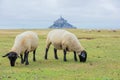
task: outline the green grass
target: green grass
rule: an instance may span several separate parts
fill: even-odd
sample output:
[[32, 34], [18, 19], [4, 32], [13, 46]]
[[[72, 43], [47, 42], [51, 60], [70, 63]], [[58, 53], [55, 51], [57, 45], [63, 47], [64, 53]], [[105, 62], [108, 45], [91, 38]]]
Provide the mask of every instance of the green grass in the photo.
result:
[[32, 61], [32, 51], [29, 55], [29, 63], [31, 63], [27, 66], [24, 66], [26, 65], [20, 63], [20, 58], [17, 59], [15, 67], [11, 67], [7, 58], [2, 58], [2, 55], [6, 54], [9, 51], [13, 44], [15, 36], [20, 33], [27, 30], [0, 30], [0, 80], [120, 80], [120, 30], [114, 31], [106, 30], [96, 31], [98, 30], [94, 30], [88, 31], [90, 30], [69, 29], [68, 30], [76, 35], [86, 50], [88, 54], [87, 62], [85, 63], [75, 62], [73, 57], [73, 53], [71, 52], [70, 51], [67, 55], [67, 60], [69, 61], [65, 62], [63, 60], [63, 51], [58, 51], [58, 54], [59, 60], [55, 60], [54, 57], [53, 50], [53, 46], [51, 46], [48, 55], [48, 60], [44, 60], [45, 42], [47, 33], [51, 30], [31, 30], [37, 32], [39, 35], [39, 46], [36, 53], [36, 57], [37, 61], [35, 62]]

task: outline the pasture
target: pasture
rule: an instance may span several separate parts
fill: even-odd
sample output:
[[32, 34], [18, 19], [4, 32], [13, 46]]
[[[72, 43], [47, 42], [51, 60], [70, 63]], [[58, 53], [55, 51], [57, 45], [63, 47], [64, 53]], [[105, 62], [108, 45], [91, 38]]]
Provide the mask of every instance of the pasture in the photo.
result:
[[17, 59], [15, 67], [11, 67], [7, 58], [3, 58], [2, 56], [8, 52], [10, 52], [9, 51], [13, 44], [15, 36], [20, 33], [28, 30], [0, 30], [0, 80], [120, 80], [120, 30], [87, 30], [73, 29], [69, 29], [67, 30], [75, 34], [80, 41], [82, 45], [86, 50], [88, 54], [87, 62], [86, 63], [82, 63], [78, 61], [76, 62], [74, 61], [73, 52], [68, 52], [67, 57], [67, 62], [64, 62], [63, 59], [63, 51], [58, 50], [58, 55], [59, 59], [57, 60], [54, 59], [53, 48], [53, 46], [50, 47], [48, 54], [48, 60], [44, 60], [45, 42], [47, 33], [52, 29], [42, 29], [40, 30], [30, 30], [36, 32], [37, 32], [39, 36], [39, 46], [36, 53], [36, 60], [38, 61], [34, 62], [32, 60], [32, 55], [33, 57], [32, 51], [29, 55], [29, 62], [30, 64], [26, 66], [25, 65], [20, 63], [20, 58]]

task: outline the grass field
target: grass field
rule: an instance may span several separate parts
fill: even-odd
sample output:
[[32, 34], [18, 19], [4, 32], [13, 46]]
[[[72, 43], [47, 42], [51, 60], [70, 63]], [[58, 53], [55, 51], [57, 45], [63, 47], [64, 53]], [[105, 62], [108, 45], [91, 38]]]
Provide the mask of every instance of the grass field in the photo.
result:
[[67, 60], [69, 61], [65, 62], [63, 60], [63, 51], [58, 51], [58, 55], [59, 59], [57, 60], [54, 59], [53, 48], [53, 46], [51, 46], [48, 54], [48, 60], [44, 60], [45, 42], [47, 33], [51, 30], [31, 30], [37, 32], [39, 35], [39, 46], [36, 53], [36, 57], [37, 61], [35, 62], [32, 61], [32, 53], [29, 54], [29, 63], [31, 63], [27, 66], [24, 66], [26, 65], [20, 63], [20, 58], [17, 59], [15, 67], [11, 67], [7, 58], [2, 58], [2, 55], [6, 54], [9, 51], [13, 44], [15, 36], [20, 33], [27, 30], [0, 30], [0, 80], [120, 80], [120, 30], [113, 31], [111, 30], [99, 30], [101, 31], [93, 30], [86, 30], [72, 29], [68, 29], [68, 30], [76, 35], [86, 50], [88, 54], [87, 62], [85, 63], [75, 62], [73, 57], [73, 53], [71, 52], [70, 51], [67, 55]]

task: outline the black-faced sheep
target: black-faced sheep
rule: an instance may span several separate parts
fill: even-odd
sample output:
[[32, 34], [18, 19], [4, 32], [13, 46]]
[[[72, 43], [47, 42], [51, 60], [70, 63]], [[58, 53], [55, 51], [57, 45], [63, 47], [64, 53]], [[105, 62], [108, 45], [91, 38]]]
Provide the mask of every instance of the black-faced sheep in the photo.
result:
[[57, 48], [59, 50], [63, 50], [64, 56], [64, 61], [67, 61], [66, 56], [67, 51], [73, 51], [74, 53], [74, 60], [77, 61], [77, 59], [76, 52], [78, 55], [81, 63], [82, 62], [86, 62], [87, 57], [87, 53], [86, 52], [75, 35], [74, 34], [69, 32], [65, 30], [57, 29], [50, 31], [48, 34], [46, 42], [45, 58], [46, 59], [47, 59], [47, 55], [49, 48], [51, 44], [54, 46], [54, 53], [55, 59], [58, 59], [57, 52]]
[[[38, 46], [38, 36], [35, 32], [29, 31], [25, 31], [27, 32], [24, 32], [16, 36], [14, 44], [9, 53], [6, 54], [2, 57], [8, 57], [10, 61], [10, 65], [13, 66], [15, 66], [15, 62], [19, 55], [20, 57], [21, 55], [21, 63], [24, 63], [25, 61], [25, 65], [28, 65], [29, 64], [28, 60], [28, 56], [29, 52], [33, 51], [33, 61], [35, 61], [36, 60], [35, 55], [36, 50]], [[24, 54], [24, 60], [23, 57], [23, 52]]]

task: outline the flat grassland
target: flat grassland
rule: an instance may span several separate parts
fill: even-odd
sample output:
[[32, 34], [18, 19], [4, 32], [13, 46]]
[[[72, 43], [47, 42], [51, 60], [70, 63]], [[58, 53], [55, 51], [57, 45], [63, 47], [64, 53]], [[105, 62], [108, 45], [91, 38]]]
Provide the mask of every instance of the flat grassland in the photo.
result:
[[7, 58], [3, 58], [2, 56], [8, 52], [12, 46], [14, 42], [14, 39], [16, 35], [27, 30], [0, 30], [0, 80], [120, 80], [120, 30], [87, 30], [73, 29], [69, 29], [67, 30], [75, 34], [80, 41], [82, 45], [86, 50], [88, 54], [87, 62], [86, 63], [76, 62], [74, 61], [73, 52], [68, 52], [67, 56], [67, 60], [69, 61], [65, 62], [63, 60], [63, 51], [59, 50], [58, 53], [58, 55], [59, 59], [57, 60], [54, 59], [53, 46], [51, 46], [49, 51], [48, 54], [48, 60], [44, 60], [45, 45], [46, 37], [48, 33], [51, 29], [45, 29], [47, 30], [42, 29], [44, 30], [30, 30], [36, 32], [37, 32], [39, 36], [39, 46], [36, 53], [36, 57], [37, 61], [35, 62], [32, 61], [32, 51], [29, 55], [29, 62], [30, 64], [26, 66], [25, 65], [20, 63], [20, 58], [17, 59], [15, 67], [11, 67]]

